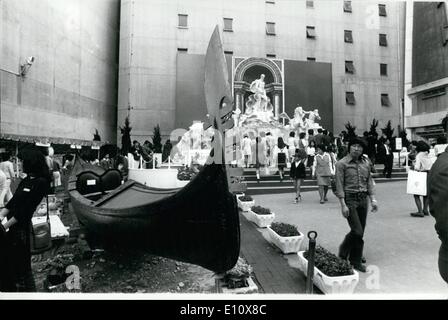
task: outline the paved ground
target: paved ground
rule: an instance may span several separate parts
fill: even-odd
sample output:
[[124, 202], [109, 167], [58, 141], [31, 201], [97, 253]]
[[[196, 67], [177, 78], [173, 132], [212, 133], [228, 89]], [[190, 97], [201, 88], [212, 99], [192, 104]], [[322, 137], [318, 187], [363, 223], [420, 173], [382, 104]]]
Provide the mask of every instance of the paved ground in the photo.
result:
[[[410, 217], [409, 213], [417, 210], [412, 197], [406, 194], [406, 182], [392, 182], [377, 185], [377, 196], [380, 207], [378, 213], [369, 213], [365, 237], [365, 255], [370, 273], [360, 274], [360, 281], [354, 293], [386, 294], [425, 295], [437, 295], [448, 296], [448, 287], [439, 276], [437, 265], [438, 251], [440, 244], [434, 229], [434, 221], [433, 217], [417, 218]], [[337, 254], [338, 246], [349, 229], [345, 219], [341, 216], [339, 203], [332, 193], [327, 204], [320, 205], [317, 191], [302, 194], [302, 203], [293, 204], [293, 194], [282, 194], [253, 196], [257, 204], [270, 208], [276, 215], [275, 221], [292, 223], [298, 226], [300, 231], [306, 233], [312, 229], [318, 232], [318, 243]], [[297, 258], [295, 254], [283, 255], [267, 243], [259, 243], [260, 239], [247, 228], [255, 228], [260, 235], [268, 239], [267, 230], [257, 228], [242, 218], [242, 246], [249, 262], [254, 265], [254, 270], [261, 285], [265, 284], [264, 292], [269, 293], [293, 293], [302, 290], [297, 288], [304, 288], [304, 278], [296, 273]], [[285, 268], [278, 257], [288, 262], [292, 270]], [[282, 275], [273, 275], [276, 268]], [[302, 250], [308, 244], [304, 240]], [[262, 250], [263, 245], [266, 250]]]

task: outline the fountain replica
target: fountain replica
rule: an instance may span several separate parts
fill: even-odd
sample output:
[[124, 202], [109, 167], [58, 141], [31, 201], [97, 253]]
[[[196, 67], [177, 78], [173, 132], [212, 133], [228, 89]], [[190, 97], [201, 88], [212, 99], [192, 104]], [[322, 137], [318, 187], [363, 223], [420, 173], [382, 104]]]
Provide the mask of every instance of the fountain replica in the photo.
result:
[[[234, 152], [240, 149], [240, 143], [245, 135], [253, 138], [263, 136], [269, 132], [276, 142], [278, 137], [282, 137], [285, 142], [289, 136], [290, 132], [294, 132], [296, 136], [303, 132], [308, 135], [308, 130], [311, 129], [316, 133], [318, 128], [322, 128], [317, 121], [321, 120], [318, 109], [310, 111], [305, 111], [302, 106], [298, 105], [295, 109], [292, 119], [285, 112], [276, 117], [273, 112], [274, 108], [269, 98], [266, 94], [264, 78], [266, 77], [262, 73], [259, 78], [253, 81], [250, 85], [250, 90], [252, 93], [247, 100], [244, 113], [237, 107], [233, 112], [234, 128], [225, 132], [226, 158], [226, 162], [242, 166], [242, 156], [238, 156], [238, 152]], [[209, 145], [210, 137], [214, 132], [203, 129], [203, 123], [196, 121], [183, 136], [172, 152], [173, 156], [173, 163], [185, 165], [198, 164], [203, 164], [210, 149]]]

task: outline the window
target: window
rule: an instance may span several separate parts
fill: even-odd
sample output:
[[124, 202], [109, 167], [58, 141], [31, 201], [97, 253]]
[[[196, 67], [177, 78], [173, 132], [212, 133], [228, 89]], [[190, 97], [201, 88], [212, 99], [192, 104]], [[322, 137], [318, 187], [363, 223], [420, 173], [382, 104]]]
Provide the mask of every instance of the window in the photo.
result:
[[188, 15], [184, 14], [178, 14], [178, 27], [183, 28], [188, 28]]
[[442, 27], [442, 40], [443, 46], [447, 45], [448, 41], [448, 25], [444, 25], [446, 26]]
[[352, 13], [350, 12], [352, 12], [352, 8], [351, 1], [344, 1], [344, 7], [343, 5], [344, 12]]
[[353, 43], [352, 31], [350, 30], [344, 30], [344, 41], [347, 43]]
[[314, 8], [314, 1], [306, 1], [306, 7], [309, 8]]
[[379, 6], [379, 16], [387, 17], [385, 16], [387, 16], [386, 11], [386, 5], [382, 4], [377, 5]]
[[438, 2], [437, 7], [438, 8], [439, 8], [444, 5], [444, 2]]
[[307, 57], [307, 61], [316, 61], [316, 58], [314, 57]]
[[224, 54], [231, 55], [233, 55], [233, 51], [224, 51]]
[[380, 66], [380, 74], [381, 76], [385, 76], [389, 75], [387, 73], [387, 64], [385, 64], [381, 63]]
[[349, 105], [355, 105], [355, 99], [354, 92], [346, 92], [346, 104]]
[[276, 54], [267, 54], [267, 58], [276, 58]]
[[385, 34], [379, 34], [379, 45], [382, 46], [386, 46], [386, 48], [388, 44], [387, 43], [387, 35]]
[[306, 28], [306, 32], [307, 38], [314, 39], [316, 38], [315, 27], [313, 26], [307, 26]]
[[271, 22], [266, 22], [266, 34], [269, 35], [275, 35], [275, 23]]
[[180, 53], [184, 53], [188, 52], [188, 48], [179, 48], [176, 50]]
[[381, 94], [381, 105], [384, 106], [390, 106], [390, 102], [388, 94]]
[[275, 4], [275, 0], [266, 0], [266, 3], [273, 4]]
[[233, 32], [233, 19], [231, 18], [226, 18], [222, 19], [224, 20], [224, 29], [223, 29], [224, 31]]
[[354, 64], [353, 66], [353, 61], [345, 61], [345, 73], [353, 74], [355, 73]]

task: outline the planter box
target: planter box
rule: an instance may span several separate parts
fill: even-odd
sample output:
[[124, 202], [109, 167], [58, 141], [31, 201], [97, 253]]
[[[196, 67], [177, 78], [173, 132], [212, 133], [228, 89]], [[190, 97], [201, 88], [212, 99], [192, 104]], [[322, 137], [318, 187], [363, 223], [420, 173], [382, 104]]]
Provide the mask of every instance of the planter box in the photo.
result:
[[233, 289], [229, 289], [226, 284], [222, 279], [218, 278], [217, 279], [218, 285], [217, 283], [219, 293], [232, 294], [247, 294], [258, 293], [258, 287], [255, 283], [251, 277], [250, 276], [247, 280], [249, 285], [248, 287], [245, 287]]
[[[320, 290], [326, 294], [352, 294], [359, 281], [359, 275], [357, 271], [353, 270], [355, 274], [352, 275], [333, 277], [328, 276], [322, 273], [319, 269], [315, 267], [314, 272], [313, 282]], [[299, 268], [306, 276], [307, 274], [308, 261], [303, 255], [304, 251], [298, 252], [299, 262]]]
[[293, 253], [297, 253], [300, 249], [301, 244], [304, 238], [304, 236], [302, 233], [298, 236], [283, 237], [278, 234], [268, 226], [267, 229], [272, 243], [274, 243], [284, 254]]
[[240, 201], [238, 196], [237, 199], [238, 206], [243, 212], [245, 211], [249, 211], [251, 207], [255, 205], [255, 201], [254, 200], [250, 201]]
[[275, 213], [271, 212], [271, 214], [265, 215], [261, 215], [257, 214], [251, 210], [249, 210], [250, 219], [249, 220], [253, 222], [260, 228], [264, 228], [268, 227], [272, 223], [275, 218]]

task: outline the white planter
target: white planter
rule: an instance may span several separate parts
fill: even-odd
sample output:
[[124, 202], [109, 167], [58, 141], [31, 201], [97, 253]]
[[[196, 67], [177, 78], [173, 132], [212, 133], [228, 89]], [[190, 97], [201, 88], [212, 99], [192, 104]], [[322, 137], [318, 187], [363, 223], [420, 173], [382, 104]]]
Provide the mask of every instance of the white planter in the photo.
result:
[[253, 222], [260, 228], [264, 228], [268, 227], [272, 223], [275, 218], [275, 213], [271, 212], [271, 214], [265, 215], [261, 215], [257, 214], [251, 210], [249, 210], [250, 219], [249, 220]]
[[247, 294], [258, 293], [258, 287], [255, 283], [251, 277], [250, 276], [247, 280], [249, 286], [247, 287], [231, 289], [227, 288], [226, 283], [220, 279], [218, 280], [220, 285], [220, 289], [219, 291], [226, 294]]
[[182, 188], [186, 186], [190, 181], [191, 180], [179, 180], [177, 179], [176, 183], [176, 187], [178, 188]]
[[238, 207], [241, 208], [242, 211], [249, 211], [251, 207], [255, 205], [255, 201], [254, 200], [250, 201], [240, 201], [238, 196], [237, 199]]
[[295, 236], [285, 237], [279, 235], [273, 230], [268, 226], [267, 229], [272, 243], [274, 243], [284, 254], [293, 253], [297, 253], [300, 249], [301, 244], [305, 236], [301, 233], [299, 236]]
[[[314, 273], [313, 282], [320, 290], [326, 294], [352, 294], [359, 281], [359, 275], [357, 271], [353, 270], [355, 274], [346, 276], [332, 277], [328, 276], [322, 273], [318, 268], [314, 267]], [[307, 274], [308, 261], [303, 255], [304, 251], [298, 252], [299, 262], [299, 268], [306, 276]]]

